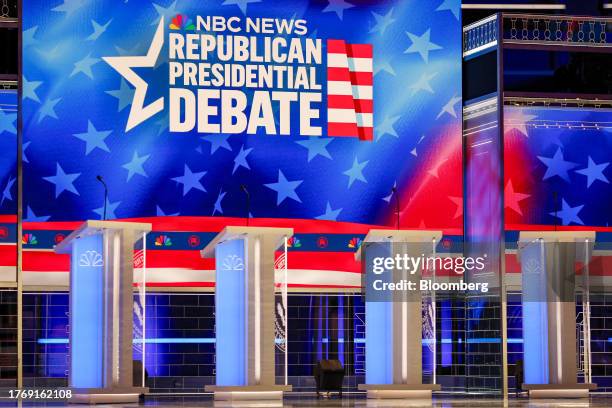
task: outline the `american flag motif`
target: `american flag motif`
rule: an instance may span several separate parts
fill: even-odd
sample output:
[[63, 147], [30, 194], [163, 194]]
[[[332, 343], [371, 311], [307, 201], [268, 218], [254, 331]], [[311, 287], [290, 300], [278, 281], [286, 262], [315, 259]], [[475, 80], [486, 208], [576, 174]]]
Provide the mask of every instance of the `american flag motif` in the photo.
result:
[[349, 44], [342, 40], [328, 39], [327, 44], [327, 62], [328, 116], [328, 136], [334, 136], [357, 137], [361, 140], [373, 140], [373, 48], [371, 44]]

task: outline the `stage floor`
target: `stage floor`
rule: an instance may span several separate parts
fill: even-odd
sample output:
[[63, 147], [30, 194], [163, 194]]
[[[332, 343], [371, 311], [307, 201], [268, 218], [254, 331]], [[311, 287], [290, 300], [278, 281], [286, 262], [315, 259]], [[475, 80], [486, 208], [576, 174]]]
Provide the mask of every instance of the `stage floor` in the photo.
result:
[[[346, 395], [341, 399], [336, 397], [318, 399], [310, 395], [294, 395], [284, 398], [282, 407], [434, 407], [446, 408], [451, 407], [478, 408], [509, 407], [536, 407], [540, 408], [557, 407], [590, 407], [603, 408], [612, 406], [612, 395], [606, 396], [595, 396], [588, 399], [542, 400], [529, 400], [525, 398], [511, 398], [505, 405], [503, 400], [498, 399], [445, 396], [435, 396], [432, 401], [404, 400], [368, 400], [362, 394], [352, 395]], [[251, 407], [256, 408], [281, 407], [281, 405], [262, 402], [247, 404], [240, 403], [226, 404], [214, 402], [210, 396], [204, 395], [196, 396], [149, 396], [139, 404], [128, 404], [96, 405], [96, 407], [123, 408], [134, 408], [146, 406], [162, 408], [195, 407]], [[83, 407], [86, 405], [69, 405], [58, 403], [23, 403], [24, 407], [44, 406], [53, 407]], [[0, 406], [18, 406], [13, 404], [0, 402]]]

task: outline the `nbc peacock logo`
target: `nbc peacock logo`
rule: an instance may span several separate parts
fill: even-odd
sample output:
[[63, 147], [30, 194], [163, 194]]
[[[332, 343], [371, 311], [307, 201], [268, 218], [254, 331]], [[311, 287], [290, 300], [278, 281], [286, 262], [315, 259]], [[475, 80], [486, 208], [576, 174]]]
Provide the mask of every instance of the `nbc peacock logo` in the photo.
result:
[[354, 238], [351, 238], [348, 244], [348, 248], [359, 248], [361, 245], [362, 241], [361, 239], [357, 237], [352, 237]]
[[183, 29], [184, 30], [191, 31], [195, 30], [195, 26], [190, 18], [186, 15], [177, 14], [176, 16], [172, 18], [169, 28], [173, 30], [179, 30]]
[[154, 245], [160, 247], [160, 246], [164, 246], [167, 247], [172, 246], [172, 242], [170, 238], [168, 236], [164, 235], [158, 235], [155, 240]]
[[38, 243], [37, 238], [34, 234], [28, 233], [22, 235], [22, 244], [27, 245], [37, 245]]
[[298, 248], [302, 246], [301, 242], [297, 237], [293, 236], [287, 240], [287, 247], [294, 248]]

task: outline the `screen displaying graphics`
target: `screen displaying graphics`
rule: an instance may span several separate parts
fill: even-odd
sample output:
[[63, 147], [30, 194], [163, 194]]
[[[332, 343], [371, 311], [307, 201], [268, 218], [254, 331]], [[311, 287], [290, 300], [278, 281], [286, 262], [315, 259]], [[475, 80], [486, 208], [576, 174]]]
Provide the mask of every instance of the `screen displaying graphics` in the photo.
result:
[[103, 186], [95, 179], [99, 174], [109, 187], [107, 213], [110, 219], [166, 215], [244, 216], [245, 186], [250, 196], [252, 217], [307, 218], [382, 224], [394, 220], [394, 187], [401, 198], [403, 226], [452, 227], [461, 226], [460, 41], [459, 1], [353, 1], [285, 1], [183, 0], [67, 2], [25, 0], [23, 6], [23, 124], [26, 161], [24, 167], [26, 221], [55, 221], [99, 218], [103, 211]]
[[609, 208], [612, 201], [612, 186], [610, 182], [612, 171], [609, 160], [612, 149], [612, 124], [609, 111], [601, 109], [569, 108], [505, 107], [505, 218], [507, 226], [527, 224], [609, 226], [612, 220]]
[[11, 215], [15, 216], [17, 211], [17, 186], [16, 184], [17, 172], [17, 90], [0, 90], [0, 149], [3, 153], [0, 156], [0, 215], [5, 216]]
[[17, 231], [17, 101], [18, 97], [16, 90], [0, 90], [0, 150], [3, 154], [0, 154], [0, 280], [7, 281], [14, 281], [16, 277], [17, 253], [16, 243]]

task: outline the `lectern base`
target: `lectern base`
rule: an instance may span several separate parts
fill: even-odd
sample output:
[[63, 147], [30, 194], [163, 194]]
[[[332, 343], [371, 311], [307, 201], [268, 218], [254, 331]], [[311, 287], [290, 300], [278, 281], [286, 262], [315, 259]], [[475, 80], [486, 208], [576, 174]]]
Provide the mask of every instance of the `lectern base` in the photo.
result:
[[292, 390], [292, 386], [288, 385], [252, 386], [220, 386], [213, 385], [209, 386], [205, 386], [205, 391], [214, 393], [214, 401], [228, 401], [232, 402], [237, 401], [280, 401], [282, 404], [283, 392], [290, 391]]
[[139, 396], [148, 392], [148, 388], [136, 387], [129, 387], [131, 388], [119, 389], [106, 389], [102, 388], [92, 389], [72, 389], [72, 397], [68, 402], [78, 404], [91, 404], [124, 403], [134, 403], [139, 401]]
[[598, 388], [596, 384], [590, 384], [578, 383], [576, 384], [523, 384], [522, 388], [528, 391], [529, 398], [534, 399], [544, 399], [567, 398], [589, 398], [589, 390]]
[[441, 389], [440, 384], [358, 384], [358, 390], [367, 390], [367, 398], [376, 399], [432, 399], [432, 391]]

